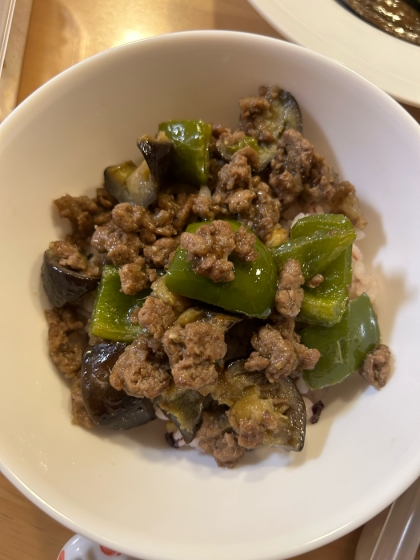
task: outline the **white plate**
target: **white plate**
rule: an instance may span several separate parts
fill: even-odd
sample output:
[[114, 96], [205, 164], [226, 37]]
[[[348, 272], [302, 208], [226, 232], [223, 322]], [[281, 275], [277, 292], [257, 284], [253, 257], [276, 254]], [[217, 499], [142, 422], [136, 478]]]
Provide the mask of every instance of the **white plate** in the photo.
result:
[[[113, 49], [72, 67], [27, 98], [0, 126], [0, 232], [2, 261], [0, 343], [0, 468], [28, 497], [63, 524], [105, 546], [145, 560], [278, 560], [308, 551], [341, 536], [374, 516], [406, 489], [420, 474], [420, 377], [418, 373], [420, 298], [420, 229], [417, 223], [420, 205], [420, 127], [395, 100], [354, 73], [328, 59], [296, 45], [256, 35], [215, 31], [203, 31], [163, 36]], [[138, 157], [137, 136], [155, 132], [159, 122], [173, 118], [200, 118], [233, 126], [238, 122], [238, 98], [256, 93], [259, 84], [278, 83], [296, 95], [302, 111], [305, 135], [336, 167], [342, 177], [355, 183], [369, 224], [362, 246], [367, 264], [379, 279], [378, 311], [384, 342], [390, 344], [395, 357], [395, 370], [386, 388], [378, 393], [356, 374], [329, 392], [320, 423], [309, 426], [305, 448], [301, 453], [288, 453], [273, 449], [247, 453], [242, 464], [232, 470], [217, 468], [213, 458], [193, 449], [174, 449], [165, 444], [163, 423], [155, 422], [128, 432], [89, 431], [71, 424], [69, 385], [54, 368], [48, 355], [43, 309], [48, 306], [40, 281], [41, 257], [49, 242], [63, 235], [63, 227], [50, 201], [66, 193], [74, 195], [90, 193], [101, 183], [105, 166]]]
[[358, 73], [400, 101], [420, 108], [420, 47], [394, 37], [374, 27], [355, 15], [337, 0], [249, 0], [252, 5], [278, 30], [288, 39], [312, 50], [336, 60]]

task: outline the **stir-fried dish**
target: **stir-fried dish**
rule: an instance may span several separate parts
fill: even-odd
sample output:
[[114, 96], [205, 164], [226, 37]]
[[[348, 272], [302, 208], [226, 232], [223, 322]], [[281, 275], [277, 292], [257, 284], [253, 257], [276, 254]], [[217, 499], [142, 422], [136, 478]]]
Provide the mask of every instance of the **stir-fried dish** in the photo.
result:
[[300, 108], [291, 94], [274, 86], [260, 88], [259, 95], [239, 100], [240, 116], [237, 130], [198, 121], [172, 121], [159, 124], [156, 136], [142, 136], [137, 143], [143, 157], [139, 166], [130, 160], [104, 169], [104, 184], [93, 197], [65, 195], [54, 201], [61, 217], [69, 219], [73, 232], [63, 240], [53, 241], [43, 256], [42, 280], [53, 309], [45, 311], [49, 327], [49, 351], [54, 364], [70, 381], [73, 422], [87, 428], [131, 429], [159, 418], [166, 422], [166, 441], [175, 448], [190, 444], [214, 456], [218, 466], [234, 467], [246, 451], [266, 445], [299, 452], [304, 445], [307, 422], [317, 422], [324, 406], [315, 391], [339, 383], [355, 371], [377, 388], [384, 386], [389, 372], [390, 351], [381, 341], [376, 316], [369, 296], [370, 282], [355, 241], [366, 224], [352, 183], [340, 181], [336, 172], [303, 136]]
[[340, 0], [346, 4], [359, 16], [369, 23], [382, 30], [396, 37], [420, 46], [420, 0]]

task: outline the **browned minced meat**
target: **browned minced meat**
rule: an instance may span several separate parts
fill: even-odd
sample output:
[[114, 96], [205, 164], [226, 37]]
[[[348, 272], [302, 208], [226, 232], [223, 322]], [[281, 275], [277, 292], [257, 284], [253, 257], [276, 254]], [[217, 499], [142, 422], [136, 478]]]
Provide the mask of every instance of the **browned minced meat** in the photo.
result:
[[54, 201], [61, 217], [69, 219], [72, 226], [72, 238], [79, 244], [86, 244], [93, 232], [95, 225], [102, 225], [106, 223], [110, 220], [112, 207], [117, 203], [116, 199], [103, 188], [97, 188], [97, 195], [95, 199], [85, 196], [73, 197], [67, 194]]
[[46, 316], [49, 327], [48, 333], [49, 351], [51, 357], [54, 363], [66, 377], [72, 378], [79, 373], [81, 366], [83, 352], [88, 343], [88, 337], [83, 323], [79, 318], [75, 310], [70, 307], [64, 307], [59, 309], [46, 310]]
[[249, 189], [238, 189], [232, 193], [226, 198], [226, 202], [228, 206], [230, 212], [234, 214], [244, 214], [249, 212], [254, 199], [256, 198], [256, 193]]
[[139, 335], [132, 344], [127, 347], [118, 359], [113, 369], [109, 379], [112, 386], [118, 390], [123, 390], [129, 395], [140, 398], [146, 397], [151, 399], [157, 397], [161, 393], [169, 386], [171, 379], [169, 364], [163, 353], [156, 352], [156, 347], [143, 335]]
[[321, 274], [317, 274], [309, 280], [306, 284], [307, 287], [310, 288], [315, 288], [319, 286], [324, 280], [324, 276]]
[[151, 245], [146, 246], [143, 251], [145, 257], [154, 267], [158, 268], [162, 268], [169, 265], [172, 257], [179, 244], [179, 237], [173, 238], [161, 238], [159, 239]]
[[200, 390], [215, 383], [219, 376], [214, 363], [225, 356], [227, 348], [224, 338], [224, 332], [222, 328], [203, 322], [194, 322], [187, 324], [184, 329], [181, 325], [176, 324], [167, 330], [163, 337], [163, 343], [164, 349], [169, 358], [175, 384], [185, 388]]
[[150, 212], [141, 206], [129, 203], [120, 203], [113, 208], [112, 217], [114, 224], [126, 233], [133, 233], [138, 232], [142, 227], [150, 231], [154, 232], [155, 228]]
[[252, 176], [252, 171], [250, 163], [248, 162], [249, 150], [245, 152], [242, 150], [238, 150], [232, 157], [231, 161], [222, 167], [219, 173], [218, 190], [221, 191], [231, 191], [238, 188], [243, 189], [247, 189]]
[[100, 267], [94, 264], [89, 263], [87, 258], [79, 249], [75, 244], [69, 241], [56, 241], [49, 244], [50, 255], [58, 260], [60, 266], [83, 272], [85, 276], [96, 277], [100, 275]]
[[347, 181], [339, 183], [339, 184], [330, 204], [331, 206], [331, 211], [337, 213], [342, 213], [348, 217], [353, 223], [356, 228], [362, 229], [368, 224], [361, 211], [358, 199], [356, 195], [355, 188], [352, 184]]
[[72, 423], [76, 425], [81, 425], [87, 428], [93, 428], [95, 425], [92, 420], [87, 410], [83, 399], [82, 392], [81, 381], [80, 377], [74, 377], [72, 381], [71, 392], [71, 402], [72, 412], [73, 418]]
[[117, 267], [135, 261], [139, 255], [139, 252], [143, 245], [139, 237], [136, 233], [127, 233], [120, 229], [111, 221], [108, 225], [97, 227], [91, 239], [92, 246], [102, 253], [107, 252], [107, 256]]
[[239, 258], [248, 262], [252, 262], [256, 260], [258, 256], [258, 254], [254, 246], [256, 242], [256, 236], [252, 233], [248, 231], [243, 225], [237, 231], [234, 236], [235, 244], [234, 254], [238, 256]]
[[177, 317], [177, 316], [173, 308], [158, 297], [149, 296], [145, 301], [139, 312], [138, 317], [139, 324], [150, 332], [154, 338], [161, 338], [166, 330], [173, 324]]
[[231, 409], [226, 413], [230, 424], [238, 435], [238, 444], [242, 447], [249, 449], [255, 448], [263, 444], [264, 436], [267, 430], [275, 430], [278, 425], [278, 421], [275, 415], [268, 410], [265, 410], [261, 418], [236, 418], [235, 409]]
[[254, 247], [256, 240], [255, 235], [247, 231], [242, 225], [235, 234], [229, 222], [221, 220], [216, 220], [211, 223], [202, 225], [193, 233], [186, 232], [181, 235], [180, 244], [187, 252], [187, 259], [193, 262], [193, 270], [198, 274], [208, 277], [214, 282], [228, 282], [234, 280], [234, 264], [227, 259], [233, 252], [240, 258], [249, 262], [255, 261], [258, 255]]
[[211, 220], [215, 218], [219, 214], [221, 210], [220, 205], [214, 202], [211, 196], [206, 196], [201, 194], [195, 198], [193, 207], [193, 211], [197, 216], [203, 220]]
[[[252, 136], [259, 141], [266, 142], [273, 142], [275, 139], [267, 129], [266, 125], [271, 116], [270, 109], [271, 105], [268, 98], [261, 96], [253, 96], [239, 100], [240, 112], [240, 127], [248, 136]], [[260, 93], [264, 94], [266, 90], [261, 89]]]
[[380, 344], [367, 355], [362, 366], [359, 371], [363, 378], [370, 384], [379, 389], [385, 385], [390, 372], [390, 362], [391, 354], [387, 345]]
[[270, 325], [266, 325], [259, 330], [251, 339], [251, 343], [254, 350], [244, 365], [245, 369], [249, 371], [263, 371], [270, 382], [275, 382], [284, 377], [289, 376], [305, 369], [313, 369], [321, 355], [317, 349], [310, 349], [299, 343], [298, 337], [291, 340], [282, 336], [281, 332]]
[[236, 215], [238, 220], [251, 229], [264, 241], [270, 236], [274, 228], [279, 222], [281, 205], [279, 200], [273, 196], [270, 186], [263, 182], [260, 177], [252, 175], [252, 166], [258, 165], [258, 154], [249, 146], [236, 152], [229, 163], [225, 164], [219, 171], [217, 184], [213, 196], [198, 196], [194, 203], [193, 209], [196, 215], [205, 220]]
[[[229, 129], [225, 129], [220, 135], [216, 142], [216, 148], [218, 153], [223, 156], [227, 148], [231, 146], [235, 146], [242, 141], [247, 137], [242, 130], [238, 130], [232, 133]], [[260, 167], [260, 163], [258, 153], [250, 146], [246, 146], [240, 150], [241, 155], [247, 154], [249, 162], [252, 168], [256, 170]], [[237, 157], [236, 154], [238, 151], [233, 154], [233, 159]]]
[[294, 377], [298, 375], [301, 371], [314, 368], [320, 357], [320, 352], [316, 349], [309, 348], [300, 343], [300, 337], [296, 331], [295, 333], [295, 318], [282, 316], [275, 310], [270, 317], [276, 329], [281, 335], [285, 339], [292, 343], [295, 351], [295, 366], [291, 376]]
[[193, 264], [193, 269], [196, 273], [207, 277], [216, 282], [226, 282], [234, 280], [234, 265], [228, 258], [235, 248], [234, 231], [229, 223], [221, 220], [217, 220], [208, 224], [204, 224], [197, 229], [195, 233], [191, 233], [185, 232], [181, 234], [180, 242], [180, 246], [187, 251], [187, 257]]
[[280, 201], [285, 205], [292, 203], [296, 198], [301, 197], [308, 203], [330, 203], [332, 212], [343, 212], [358, 227], [363, 227], [366, 223], [361, 213], [353, 185], [347, 182], [339, 183], [338, 175], [322, 156], [316, 153], [313, 145], [298, 132], [292, 129], [288, 129], [283, 134], [279, 142], [275, 158], [271, 162], [271, 171], [269, 179], [269, 184]]
[[60, 217], [69, 219], [73, 229], [73, 234], [76, 235], [90, 236], [93, 232], [94, 228], [94, 221], [93, 217], [99, 210], [98, 206], [95, 201], [86, 196], [73, 197], [67, 194], [54, 201], [54, 203], [59, 211]]
[[258, 333], [254, 334], [251, 340], [252, 347], [257, 351], [251, 354], [249, 359], [244, 366], [247, 371], [255, 371], [255, 368], [265, 364], [267, 359], [270, 362], [265, 366], [264, 371], [269, 381], [274, 382], [281, 378], [289, 375], [293, 372], [296, 361], [295, 353], [293, 344], [286, 339], [284, 339], [278, 331], [270, 325], [266, 325], [259, 330]]
[[275, 301], [276, 310], [282, 315], [286, 317], [296, 317], [300, 310], [304, 295], [304, 292], [302, 286], [305, 280], [301, 270], [300, 263], [295, 259], [289, 259], [283, 266], [280, 271]]
[[150, 286], [151, 283], [156, 280], [157, 276], [155, 269], [147, 267], [145, 259], [142, 257], [138, 257], [134, 262], [123, 265], [119, 270], [119, 274], [121, 282], [121, 291], [128, 295], [133, 295]]
[[219, 408], [214, 411], [204, 411], [202, 424], [197, 433], [197, 440], [200, 447], [207, 453], [214, 457], [219, 467], [233, 468], [243, 456], [246, 450], [238, 444], [238, 437], [235, 433], [230, 425], [223, 408]]

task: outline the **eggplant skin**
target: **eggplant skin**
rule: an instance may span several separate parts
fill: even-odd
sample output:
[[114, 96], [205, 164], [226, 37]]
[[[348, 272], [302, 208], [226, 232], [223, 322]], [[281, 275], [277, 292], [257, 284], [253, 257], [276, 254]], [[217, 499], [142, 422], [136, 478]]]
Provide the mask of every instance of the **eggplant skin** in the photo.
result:
[[85, 406], [94, 424], [116, 430], [127, 430], [148, 423], [156, 418], [152, 402], [146, 398], [138, 398], [127, 395], [123, 390], [119, 391], [113, 388], [109, 381], [110, 374], [118, 358], [124, 351], [126, 344], [119, 342], [103, 342], [87, 348], [84, 353], [82, 361], [82, 394]]
[[59, 308], [74, 302], [86, 294], [96, 289], [99, 282], [99, 278], [94, 278], [83, 275], [77, 272], [60, 266], [47, 250], [44, 254], [43, 263], [41, 269], [41, 276], [45, 292], [49, 300], [54, 307]]

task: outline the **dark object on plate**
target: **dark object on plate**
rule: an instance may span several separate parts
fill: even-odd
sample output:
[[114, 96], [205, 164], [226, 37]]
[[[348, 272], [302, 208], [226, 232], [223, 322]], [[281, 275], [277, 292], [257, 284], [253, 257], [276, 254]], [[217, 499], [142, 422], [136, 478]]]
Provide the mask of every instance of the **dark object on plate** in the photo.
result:
[[44, 289], [52, 305], [57, 308], [63, 307], [65, 305], [74, 302], [86, 294], [96, 289], [99, 282], [99, 278], [89, 277], [70, 269], [63, 267], [59, 264], [58, 259], [51, 250], [47, 250], [44, 254], [43, 265], [42, 263], [41, 274]]
[[93, 422], [98, 425], [116, 430], [124, 430], [145, 424], [156, 418], [152, 402], [145, 398], [136, 398], [128, 395], [123, 391], [119, 391], [110, 386], [109, 376], [115, 363], [127, 345], [119, 342], [107, 342], [97, 344], [86, 349], [83, 356], [82, 365], [82, 394], [85, 405]]
[[396, 37], [420, 46], [420, 3], [414, 0], [341, 0], [346, 4], [354, 11], [365, 20], [384, 31]]
[[309, 422], [313, 424], [317, 423], [320, 417], [322, 411], [325, 405], [324, 404], [321, 400], [319, 400], [311, 407], [312, 409], [313, 414], [309, 420]]
[[[209, 403], [211, 399], [202, 395], [197, 391], [181, 389], [175, 386], [173, 386], [157, 398], [156, 404], [167, 417], [170, 420], [174, 423], [182, 435], [186, 444], [190, 443], [194, 438], [198, 428], [201, 424], [203, 411]], [[167, 434], [166, 439], [171, 446], [178, 447], [173, 443], [169, 443]]]

